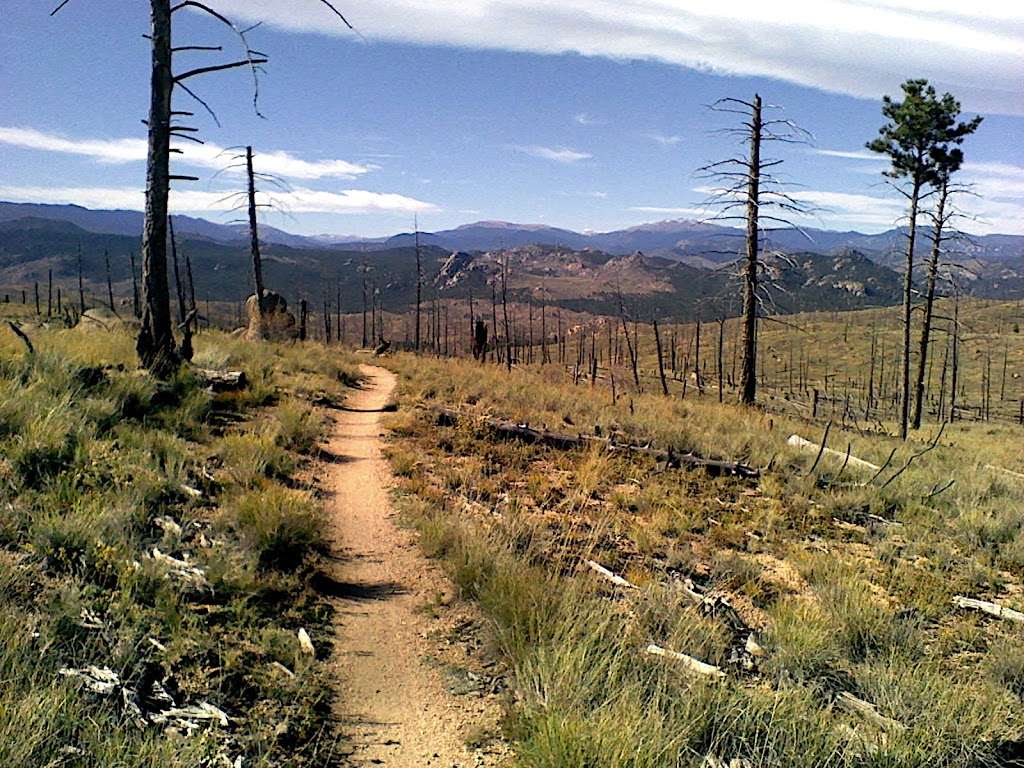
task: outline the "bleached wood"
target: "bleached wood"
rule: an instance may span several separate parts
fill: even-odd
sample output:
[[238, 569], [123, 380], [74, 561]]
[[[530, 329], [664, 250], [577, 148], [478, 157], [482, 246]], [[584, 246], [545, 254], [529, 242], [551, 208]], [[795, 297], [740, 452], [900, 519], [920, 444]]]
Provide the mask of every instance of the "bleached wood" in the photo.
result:
[[629, 589], [637, 589], [636, 586], [627, 580], [604, 567], [592, 560], [586, 560], [587, 566], [599, 574], [605, 579], [618, 586]]
[[858, 698], [847, 692], [842, 692], [836, 698], [835, 702], [838, 707], [848, 713], [855, 715], [877, 727], [887, 731], [901, 732], [906, 730], [906, 726], [893, 719], [881, 715], [874, 704]]
[[1024, 474], [991, 464], [984, 464], [985, 468], [997, 472], [1005, 474], [1019, 480], [1024, 480]]
[[958, 595], [953, 598], [953, 602], [954, 606], [959, 608], [977, 610], [997, 618], [1009, 620], [1024, 623], [1024, 612], [1019, 611], [993, 602], [985, 601]]
[[796, 434], [792, 434], [787, 440], [787, 444], [793, 447], [798, 448], [806, 452], [812, 452], [816, 453], [822, 451], [826, 455], [836, 458], [842, 461], [846, 461], [848, 465], [855, 466], [874, 471], [880, 470], [879, 466], [865, 460], [850, 455], [847, 461], [847, 453], [834, 450], [826, 447], [823, 451], [821, 445], [810, 441]]
[[700, 675], [717, 679], [725, 678], [725, 673], [718, 667], [701, 661], [685, 654], [663, 648], [651, 643], [644, 651], [648, 654], [670, 659], [680, 662], [687, 670]]

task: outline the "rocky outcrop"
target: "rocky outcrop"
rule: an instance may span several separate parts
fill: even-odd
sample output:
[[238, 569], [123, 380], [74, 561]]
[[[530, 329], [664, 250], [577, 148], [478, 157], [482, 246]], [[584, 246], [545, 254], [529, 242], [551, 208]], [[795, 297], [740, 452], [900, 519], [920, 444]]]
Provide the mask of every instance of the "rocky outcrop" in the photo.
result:
[[296, 339], [299, 333], [295, 316], [288, 310], [286, 300], [279, 293], [265, 288], [263, 294], [263, 312], [259, 313], [255, 294], [248, 297], [245, 305], [248, 321], [248, 326], [245, 332], [245, 339], [256, 340], [284, 341]]

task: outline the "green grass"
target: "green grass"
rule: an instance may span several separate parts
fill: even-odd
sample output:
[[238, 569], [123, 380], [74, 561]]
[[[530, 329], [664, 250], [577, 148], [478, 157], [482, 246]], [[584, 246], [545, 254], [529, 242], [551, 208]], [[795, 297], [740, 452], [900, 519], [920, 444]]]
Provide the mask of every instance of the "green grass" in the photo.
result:
[[[243, 759], [244, 766], [328, 766], [342, 763], [341, 748], [331, 731], [329, 682], [322, 666], [301, 654], [295, 632], [302, 626], [315, 635], [330, 627], [329, 608], [308, 585], [323, 546], [320, 511], [312, 491], [295, 474], [315, 448], [322, 424], [304, 400], [320, 392], [340, 399], [355, 370], [343, 355], [312, 345], [252, 345], [212, 332], [196, 338], [198, 364], [246, 370], [252, 385], [241, 392], [216, 395], [202, 389], [193, 375], [184, 371], [165, 387], [136, 370], [131, 337], [123, 332], [104, 333], [25, 326], [39, 352], [32, 358], [9, 332], [0, 338], [0, 765], [42, 766], [201, 766]], [[117, 692], [109, 697], [92, 693], [57, 670], [89, 665], [111, 668], [131, 691], [155, 675], [182, 705], [210, 702], [228, 714], [229, 727], [203, 726], [190, 735], [170, 736], [159, 726], [136, 727]], [[152, 556], [155, 549], [202, 569], [204, 584], [189, 584]], [[291, 678], [272, 665], [275, 660], [296, 674]]]

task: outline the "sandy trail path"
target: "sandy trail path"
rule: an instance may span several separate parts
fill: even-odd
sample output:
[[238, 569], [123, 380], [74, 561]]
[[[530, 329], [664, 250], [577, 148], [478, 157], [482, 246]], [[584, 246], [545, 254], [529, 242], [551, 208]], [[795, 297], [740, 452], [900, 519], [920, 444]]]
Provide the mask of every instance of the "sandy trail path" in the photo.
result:
[[447, 689], [442, 668], [426, 661], [451, 652], [451, 644], [441, 639], [446, 628], [444, 613], [424, 611], [425, 604], [453, 591], [438, 566], [418, 553], [412, 533], [397, 526], [389, 494], [390, 470], [382, 455], [381, 414], [397, 383], [394, 374], [380, 367], [362, 366], [366, 383], [351, 394], [339, 413], [326, 451], [330, 461], [327, 488], [332, 494], [327, 504], [335, 561], [329, 571], [330, 592], [338, 610], [333, 664], [338, 686], [336, 711], [354, 766], [377, 765], [400, 768], [491, 766], [494, 756], [467, 748], [465, 739], [498, 721], [498, 703], [485, 696], [453, 696]]

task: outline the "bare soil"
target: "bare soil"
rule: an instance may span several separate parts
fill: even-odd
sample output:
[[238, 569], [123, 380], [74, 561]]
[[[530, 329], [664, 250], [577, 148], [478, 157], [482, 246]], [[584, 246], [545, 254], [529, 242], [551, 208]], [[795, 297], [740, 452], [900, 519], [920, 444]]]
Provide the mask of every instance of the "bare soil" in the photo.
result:
[[329, 469], [327, 506], [334, 558], [324, 583], [337, 607], [333, 663], [338, 682], [335, 713], [348, 746], [352, 765], [383, 765], [398, 768], [494, 766], [502, 762], [508, 751], [497, 735], [501, 706], [479, 652], [479, 621], [470, 607], [454, 598], [454, 590], [436, 563], [426, 559], [417, 549], [414, 533], [397, 525], [389, 492], [390, 470], [382, 455], [381, 414], [395, 387], [395, 375], [379, 367], [363, 366], [366, 383], [350, 395], [343, 410], [336, 412], [334, 429], [326, 448]]

